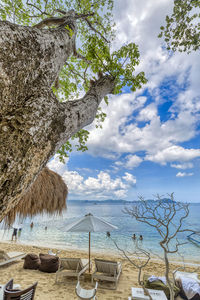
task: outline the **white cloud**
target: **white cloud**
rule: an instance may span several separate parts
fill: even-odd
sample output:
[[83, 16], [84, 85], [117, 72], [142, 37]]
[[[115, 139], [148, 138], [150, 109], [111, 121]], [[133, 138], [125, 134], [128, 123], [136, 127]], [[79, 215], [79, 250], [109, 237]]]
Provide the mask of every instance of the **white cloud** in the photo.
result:
[[116, 96], [112, 96], [108, 107], [106, 104], [102, 104], [103, 111], [105, 111], [108, 117], [105, 120], [103, 124], [103, 129], [96, 128], [94, 123], [87, 128], [90, 132], [89, 139], [87, 143], [88, 147], [88, 151], [90, 154], [104, 156], [113, 159], [117, 157], [120, 153], [132, 151], [132, 143], [131, 143], [125, 139], [127, 135], [127, 122], [131, 122], [132, 116], [132, 112], [136, 111], [140, 108], [144, 106], [146, 99], [145, 97], [136, 97], [137, 93], [134, 96], [133, 93]]
[[128, 155], [127, 157], [126, 155], [126, 160], [127, 160], [125, 164], [125, 167], [129, 169], [131, 169], [135, 167], [138, 167], [143, 160], [143, 158], [142, 160], [139, 156], [135, 155]]
[[193, 163], [189, 162], [188, 163], [176, 164], [171, 164], [171, 167], [178, 169], [183, 169], [181, 170], [193, 168], [194, 167]]
[[[129, 152], [132, 157], [132, 166], [135, 167], [134, 163], [140, 163], [141, 161], [134, 161], [135, 156], [134, 153], [141, 151], [146, 152], [146, 159], [160, 163], [159, 155], [162, 155], [162, 163], [177, 161], [188, 161], [188, 160], [199, 156], [199, 149], [184, 149], [183, 147], [177, 146], [177, 143], [188, 141], [196, 135], [195, 129], [196, 117], [187, 112], [180, 112], [175, 119], [170, 119], [164, 122], [161, 122], [160, 117], [154, 113], [148, 115], [148, 118], [152, 117], [152, 119], [142, 127], [138, 126], [137, 122], [133, 119], [132, 114], [136, 112], [139, 108], [143, 109], [144, 101], [138, 103], [137, 92], [136, 95], [128, 94], [112, 97], [109, 106], [104, 108], [108, 116], [103, 125], [103, 129], [96, 129], [94, 125], [90, 125], [89, 129], [91, 133], [88, 142], [89, 153], [93, 155], [101, 156], [113, 159], [120, 158], [121, 154]], [[175, 152], [172, 159], [164, 161], [165, 152], [170, 152]], [[131, 167], [131, 161], [128, 160], [126, 167]], [[125, 108], [121, 109], [124, 104]], [[131, 104], [135, 102], [135, 105]]]
[[[96, 129], [94, 124], [88, 127], [91, 133], [88, 144], [90, 154], [119, 160], [122, 154], [134, 155], [137, 151], [143, 151], [146, 158], [156, 162], [164, 164], [168, 162], [178, 162], [187, 161], [198, 156], [199, 149], [178, 149], [180, 143], [187, 141], [197, 136], [198, 132], [196, 127], [199, 119], [200, 108], [199, 93], [200, 62], [199, 53], [193, 53], [189, 55], [185, 53], [179, 53], [169, 54], [164, 48], [162, 44], [162, 40], [157, 38], [161, 26], [165, 21], [165, 17], [172, 9], [173, 3], [166, 0], [144, 0], [120, 0], [115, 2], [115, 19], [118, 32], [117, 36], [117, 40], [114, 46], [118, 48], [126, 42], [134, 41], [139, 45], [139, 49], [141, 53], [141, 62], [136, 71], [145, 71], [148, 82], [143, 90], [138, 91], [135, 93], [112, 96], [108, 107], [102, 103], [103, 110], [107, 113], [107, 117], [103, 125], [103, 129]], [[166, 112], [168, 116], [160, 116], [160, 106], [167, 101], [171, 101], [172, 104]], [[143, 93], [146, 88], [149, 92], [144, 95], [151, 95], [149, 104], [149, 96], [144, 97]], [[173, 77], [174, 83], [167, 83]], [[138, 122], [148, 122], [142, 125]], [[176, 153], [172, 154], [174, 148]]]
[[183, 177], [188, 176], [192, 176], [195, 174], [193, 173], [179, 172], [176, 174], [176, 177]]
[[113, 170], [115, 171], [119, 171], [120, 168], [132, 169], [138, 167], [141, 163], [143, 160], [143, 159], [136, 155], [128, 155], [122, 160], [120, 161], [116, 161], [115, 160], [114, 165], [112, 165]]
[[117, 166], [122, 166], [123, 164], [123, 162], [121, 161], [116, 161], [115, 164]]
[[155, 104], [153, 103], [151, 103], [151, 104], [142, 109], [139, 113], [137, 117], [137, 121], [147, 121], [151, 120], [155, 117], [157, 116], [157, 108]]
[[63, 174], [66, 168], [66, 164], [68, 163], [69, 159], [70, 158], [64, 158], [64, 163], [60, 162], [58, 154], [57, 154], [53, 157], [54, 158], [50, 160], [47, 165], [48, 168], [61, 175]]
[[70, 195], [73, 195], [73, 198], [76, 197], [84, 199], [85, 197], [93, 199], [104, 199], [109, 197], [112, 198], [119, 198], [124, 197], [127, 193], [128, 189], [136, 184], [136, 180], [134, 176], [130, 174], [126, 173], [122, 178], [116, 177], [118, 178], [113, 179], [108, 173], [101, 171], [97, 174], [97, 177], [89, 177], [85, 179], [79, 174], [73, 171], [65, 171], [63, 175], [64, 180], [68, 186]]
[[122, 199], [126, 198], [127, 194], [127, 191], [123, 190], [117, 190], [119, 191], [115, 191], [114, 194], [116, 197], [117, 198]]
[[84, 179], [78, 172], [74, 171], [65, 171], [62, 175], [63, 178], [68, 187], [69, 193], [72, 191], [76, 191], [83, 192], [84, 190], [83, 183]]
[[133, 185], [137, 184], [136, 183], [136, 179], [135, 176], [134, 176], [131, 174], [127, 172], [125, 172], [125, 176], [122, 177], [125, 181]]
[[71, 171], [67, 170], [67, 166], [60, 163], [57, 156], [55, 156], [48, 165], [49, 168], [55, 171], [61, 175], [68, 187], [70, 198], [77, 199], [95, 199], [100, 200], [109, 198], [113, 199], [114, 198], [125, 198], [127, 194], [128, 190], [136, 184], [136, 178], [131, 174], [127, 172], [122, 177], [116, 176], [115, 178], [111, 178], [110, 174], [108, 172], [100, 171], [95, 177], [89, 176], [90, 177], [85, 177], [80, 174], [81, 170], [77, 171]]
[[150, 154], [146, 155], [145, 159], [148, 160], [159, 163], [164, 165], [165, 164], [168, 162], [179, 161], [189, 161], [197, 157], [200, 157], [200, 150], [198, 149], [184, 149], [183, 147], [177, 146], [172, 146], [157, 152], [154, 154]]

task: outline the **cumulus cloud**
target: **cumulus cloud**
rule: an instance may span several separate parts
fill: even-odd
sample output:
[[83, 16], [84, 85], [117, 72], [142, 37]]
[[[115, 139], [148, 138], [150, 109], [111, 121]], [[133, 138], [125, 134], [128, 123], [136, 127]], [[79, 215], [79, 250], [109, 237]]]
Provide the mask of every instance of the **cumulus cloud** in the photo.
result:
[[66, 164], [68, 163], [69, 159], [70, 158], [64, 158], [64, 163], [62, 162], [60, 162], [58, 154], [57, 154], [48, 162], [47, 167], [53, 171], [61, 175], [63, 174], [66, 168]]
[[137, 121], [147, 121], [151, 120], [155, 117], [157, 116], [157, 106], [153, 103], [151, 103], [151, 104], [147, 106], [141, 110], [140, 111], [137, 117]]
[[[199, 149], [185, 149], [180, 146], [176, 146], [176, 144], [186, 141], [194, 137], [196, 133], [195, 128], [196, 118], [187, 112], [180, 112], [175, 119], [170, 119], [165, 122], [161, 122], [159, 115], [152, 114], [152, 119], [141, 127], [132, 119], [132, 114], [144, 106], [144, 101], [140, 102], [136, 95], [128, 94], [112, 97], [110, 104], [106, 110], [108, 116], [103, 125], [103, 129], [96, 129], [94, 125], [91, 125], [89, 129], [91, 133], [88, 142], [89, 153], [94, 155], [107, 157], [113, 159], [117, 159], [124, 153], [130, 153], [130, 160], [127, 161], [127, 167], [135, 166], [133, 165], [142, 162], [134, 156], [136, 152], [141, 151], [146, 152], [146, 159], [160, 163], [159, 156], [162, 155], [162, 163], [177, 161], [188, 161], [188, 160], [199, 156]], [[164, 157], [167, 157], [166, 152], [174, 152], [172, 159], [164, 161]], [[123, 104], [126, 108], [122, 110]], [[131, 104], [135, 102], [135, 106]]]
[[127, 155], [123, 160], [119, 161], [115, 161], [114, 165], [112, 165], [112, 168], [117, 171], [121, 168], [131, 169], [135, 168], [139, 166], [143, 160], [142, 158], [136, 155]]
[[193, 173], [179, 172], [176, 174], [176, 177], [183, 177], [188, 176], [192, 176], [195, 174]]
[[136, 178], [131, 174], [127, 172], [121, 177], [117, 176], [114, 178], [111, 177], [109, 173], [104, 171], [100, 171], [97, 176], [93, 176], [85, 177], [81, 175], [81, 168], [78, 173], [77, 171], [71, 171], [67, 169], [67, 165], [64, 165], [60, 163], [57, 156], [55, 156], [48, 165], [49, 168], [55, 171], [60, 174], [67, 185], [68, 186], [70, 198], [77, 199], [94, 199], [101, 200], [109, 198], [113, 199], [122, 198], [126, 198], [128, 190], [136, 184]]
[[117, 198], [122, 198], [126, 197], [129, 187], [136, 185], [136, 181], [135, 177], [131, 174], [127, 173], [121, 178], [119, 177], [115, 178], [111, 178], [110, 174], [106, 172], [100, 171], [95, 178], [91, 176], [86, 179], [77, 172], [73, 171], [65, 171], [62, 176], [64, 180], [68, 186], [70, 194], [74, 197], [83, 198], [87, 197], [87, 199], [96, 199]]
[[140, 164], [140, 163], [144, 160], [139, 157], [140, 156], [134, 155], [128, 155], [127, 157], [126, 155], [126, 160], [125, 167], [129, 169], [131, 169], [139, 166]]
[[176, 164], [171, 164], [171, 167], [178, 169], [183, 169], [181, 170], [193, 168], [194, 167], [193, 163], [189, 162], [188, 163]]
[[120, 154], [126, 152], [132, 152], [132, 145], [127, 138], [127, 122], [131, 122], [132, 118], [132, 113], [142, 107], [143, 107], [147, 97], [137, 97], [132, 93], [128, 94], [127, 93], [117, 96], [112, 96], [108, 107], [106, 104], [102, 104], [103, 111], [105, 111], [108, 117], [105, 120], [103, 124], [103, 129], [96, 128], [94, 123], [87, 128], [91, 132], [87, 143], [88, 147], [88, 151], [90, 154], [104, 156], [113, 159], [119, 157]]
[[118, 190], [114, 192], [114, 195], [117, 197], [115, 198], [122, 199], [123, 199], [127, 197], [127, 191], [123, 190]]
[[172, 146], [160, 151], [159, 151], [153, 155], [150, 154], [146, 155], [145, 159], [159, 163], [163, 165], [167, 163], [168, 162], [179, 161], [177, 160], [184, 161], [189, 161], [197, 157], [200, 157], [200, 150], [198, 149], [184, 149], [183, 147], [179, 146]]
[[[194, 149], [184, 149], [176, 151], [176, 154], [170, 155], [170, 159], [163, 151], [167, 152], [171, 151], [181, 143], [189, 140], [193, 138], [198, 134], [197, 127], [197, 123], [199, 119], [200, 108], [199, 89], [200, 61], [198, 57], [199, 53], [192, 53], [188, 55], [185, 53], [175, 53], [171, 56], [164, 48], [162, 44], [162, 40], [157, 38], [160, 29], [160, 25], [164, 23], [166, 14], [170, 14], [173, 4], [166, 0], [149, 0], [147, 5], [146, 0], [120, 0], [115, 2], [115, 16], [117, 31], [117, 40], [113, 47], [119, 47], [127, 42], [134, 41], [138, 44], [141, 55], [141, 63], [136, 71], [145, 71], [148, 82], [143, 89], [134, 93], [129, 93], [111, 97], [109, 107], [102, 103], [102, 108], [106, 112], [107, 117], [103, 125], [103, 129], [96, 129], [94, 124], [88, 127], [91, 133], [88, 143], [89, 153], [93, 155], [106, 157], [113, 160], [116, 159], [120, 160], [122, 154], [131, 155], [135, 155], [138, 151], [142, 151], [148, 160], [164, 164], [168, 162], [180, 162], [188, 161], [190, 154], [194, 153]], [[164, 120], [160, 114], [160, 109], [167, 101], [171, 102]], [[199, 157], [196, 153], [193, 157]], [[162, 158], [158, 158], [161, 154]]]
[[133, 185], [137, 184], [136, 183], [136, 179], [135, 176], [134, 176], [131, 174], [127, 172], [125, 172], [125, 176], [122, 177], [125, 181]]

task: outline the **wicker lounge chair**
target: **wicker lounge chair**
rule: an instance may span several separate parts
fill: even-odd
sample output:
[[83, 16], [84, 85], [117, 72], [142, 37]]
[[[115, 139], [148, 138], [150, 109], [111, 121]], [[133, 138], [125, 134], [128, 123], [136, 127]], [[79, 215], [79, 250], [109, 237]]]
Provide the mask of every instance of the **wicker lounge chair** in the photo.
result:
[[13, 279], [12, 279], [5, 285], [4, 290], [4, 300], [33, 300], [34, 298], [36, 288], [37, 284], [37, 282], [31, 286], [23, 290], [14, 290], [13, 287]]
[[89, 289], [84, 289], [80, 286], [80, 282], [78, 280], [78, 283], [77, 283], [75, 291], [76, 291], [76, 296], [77, 294], [78, 298], [84, 300], [84, 299], [91, 300], [89, 299], [93, 300], [97, 300], [96, 294], [98, 285], [97, 281], [95, 287], [95, 288], [88, 290]]
[[58, 271], [56, 273], [56, 282], [58, 281], [58, 277], [62, 276], [73, 277], [77, 277], [77, 280], [89, 267], [89, 263], [87, 259], [73, 258], [60, 258], [60, 262]]
[[113, 282], [114, 283], [114, 287], [113, 288], [107, 287], [103, 287], [105, 288], [112, 289], [116, 289], [119, 278], [122, 271], [121, 263], [113, 261], [102, 260], [100, 259], [95, 259], [95, 271], [92, 275], [92, 283], [94, 279], [105, 281]]
[[1, 261], [0, 262], [0, 267], [12, 262], [13, 262], [22, 258], [26, 256], [26, 254], [22, 252], [6, 252], [2, 250], [0, 250], [0, 260], [3, 260]]

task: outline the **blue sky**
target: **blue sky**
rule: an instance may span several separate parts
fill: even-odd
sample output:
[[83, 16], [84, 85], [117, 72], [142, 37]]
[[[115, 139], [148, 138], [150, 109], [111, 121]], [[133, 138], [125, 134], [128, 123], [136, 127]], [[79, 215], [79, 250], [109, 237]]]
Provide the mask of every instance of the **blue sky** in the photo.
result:
[[61, 164], [56, 156], [49, 162], [49, 167], [62, 175], [69, 188], [69, 199], [93, 199], [97, 200], [114, 199], [136, 200], [140, 194], [148, 199], [158, 193], [165, 196], [169, 193], [175, 192], [175, 199], [180, 201], [195, 202], [200, 202], [199, 190], [200, 174], [200, 87], [199, 83], [200, 75], [200, 62], [199, 53], [192, 53], [188, 55], [184, 53], [169, 53], [163, 46], [163, 41], [157, 38], [160, 26], [164, 23], [164, 17], [172, 10], [172, 1], [164, 0], [117, 0], [114, 11], [117, 33], [117, 37], [112, 47], [116, 49], [128, 42], [134, 42], [139, 45], [141, 56], [139, 65], [136, 72], [144, 71], [149, 82], [134, 94], [125, 89], [122, 95], [110, 96], [109, 106], [102, 102], [102, 110], [108, 114], [102, 129], [97, 129], [94, 123], [86, 128], [90, 133], [87, 153], [81, 153], [73, 152], [69, 159], [67, 159], [65, 165]]

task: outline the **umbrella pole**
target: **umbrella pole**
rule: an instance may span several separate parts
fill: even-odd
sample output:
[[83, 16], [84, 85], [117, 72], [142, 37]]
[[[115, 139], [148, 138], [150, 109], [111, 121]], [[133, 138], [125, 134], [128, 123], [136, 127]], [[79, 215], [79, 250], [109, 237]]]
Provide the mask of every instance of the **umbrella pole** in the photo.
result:
[[91, 239], [91, 233], [89, 231], [89, 274], [90, 272], [90, 252], [91, 242], [90, 237]]

